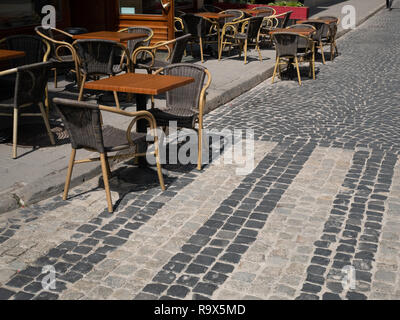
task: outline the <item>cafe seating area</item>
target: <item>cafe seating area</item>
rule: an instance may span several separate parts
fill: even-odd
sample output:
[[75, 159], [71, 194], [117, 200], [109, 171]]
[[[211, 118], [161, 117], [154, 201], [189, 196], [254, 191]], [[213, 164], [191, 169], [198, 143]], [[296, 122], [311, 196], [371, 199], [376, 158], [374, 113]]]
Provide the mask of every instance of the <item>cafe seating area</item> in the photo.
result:
[[[35, 28], [36, 35], [18, 35], [0, 39], [0, 60], [5, 67], [0, 72], [1, 93], [0, 116], [9, 116], [13, 118], [12, 158], [17, 159], [18, 130], [23, 130], [18, 121], [20, 116], [42, 116], [51, 146], [56, 144], [52, 131], [50, 117], [62, 122], [69, 137], [72, 149], [64, 189], [64, 201], [67, 197], [74, 165], [100, 160], [109, 213], [114, 211], [108, 181], [111, 174], [110, 160], [134, 158], [139, 166], [147, 167], [143, 156], [147, 153], [143, 139], [147, 132], [160, 128], [166, 132], [170, 121], [175, 121], [179, 127], [195, 130], [198, 136], [198, 170], [202, 170], [203, 127], [203, 116], [207, 111], [207, 95], [215, 78], [212, 70], [206, 68], [211, 60], [216, 65], [238, 60], [245, 71], [249, 64], [260, 63], [271, 57], [276, 59], [272, 81], [278, 76], [283, 80], [283, 73], [297, 74], [298, 84], [302, 84], [300, 64], [308, 63], [308, 78], [317, 80], [315, 69], [316, 58], [321, 51], [321, 63], [325, 63], [324, 47], [329, 46], [331, 61], [337, 53], [336, 37], [338, 18], [325, 16], [317, 19], [303, 20], [289, 26], [290, 11], [277, 15], [274, 9], [268, 7], [253, 9], [223, 11], [216, 7], [204, 7], [199, 13], [181, 13], [175, 20], [176, 39], [153, 43], [153, 29], [143, 26], [131, 27], [113, 31], [81, 32], [71, 33], [54, 28], [47, 29], [40, 27]], [[111, 131], [114, 135], [111, 140], [103, 124], [107, 112], [130, 118], [126, 131]], [[161, 164], [158, 160], [158, 141], [154, 139], [157, 173], [161, 190], [165, 189]], [[77, 149], [84, 149], [101, 155], [81, 160], [75, 159]], [[117, 152], [128, 148], [129, 154], [109, 156], [108, 153]], [[48, 79], [52, 82], [52, 93], [47, 89]], [[66, 100], [63, 92], [68, 90], [72, 91]], [[24, 108], [35, 109], [24, 113]], [[60, 78], [63, 83], [59, 89]], [[13, 94], [5, 96], [6, 91]], [[104, 100], [109, 101], [105, 107]], [[4, 90], [6, 83], [9, 89]]]

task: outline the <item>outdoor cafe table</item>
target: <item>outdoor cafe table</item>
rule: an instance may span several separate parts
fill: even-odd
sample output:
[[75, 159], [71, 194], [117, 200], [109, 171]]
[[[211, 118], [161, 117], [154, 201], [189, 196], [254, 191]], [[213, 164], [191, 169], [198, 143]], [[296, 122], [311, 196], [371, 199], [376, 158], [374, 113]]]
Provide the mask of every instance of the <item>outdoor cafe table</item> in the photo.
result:
[[100, 31], [98, 32], [94, 32], [75, 35], [74, 34], [73, 39], [96, 39], [109, 40], [121, 43], [131, 40], [141, 38], [145, 38], [148, 36], [144, 33], [136, 33], [120, 32], [104, 31]]
[[18, 58], [24, 57], [25, 56], [25, 52], [21, 51], [11, 50], [6, 50], [0, 49], [0, 61], [8, 60]]
[[[147, 96], [150, 95], [158, 95], [188, 84], [194, 82], [194, 78], [188, 77], [164, 75], [145, 74], [133, 73], [125, 73], [127, 74], [118, 75], [113, 77], [85, 83], [84, 88], [93, 90], [114, 91], [136, 94], [136, 105], [137, 111], [146, 110]], [[137, 126], [138, 132], [146, 132], [146, 123], [139, 119]]]
[[308, 22], [321, 22], [327, 24], [337, 23], [338, 22], [338, 18], [333, 18], [334, 17], [330, 18], [323, 18], [313, 19], [299, 20], [295, 22], [298, 24], [300, 24]]
[[198, 12], [200, 13], [195, 13], [195, 15], [200, 16], [207, 19], [212, 20], [216, 22], [217, 31], [217, 35], [218, 39], [217, 38], [218, 46], [218, 53], [220, 50], [221, 41], [220, 38], [220, 26], [219, 21], [223, 19], [228, 18], [235, 17], [235, 15], [233, 14], [224, 13], [204, 12]]

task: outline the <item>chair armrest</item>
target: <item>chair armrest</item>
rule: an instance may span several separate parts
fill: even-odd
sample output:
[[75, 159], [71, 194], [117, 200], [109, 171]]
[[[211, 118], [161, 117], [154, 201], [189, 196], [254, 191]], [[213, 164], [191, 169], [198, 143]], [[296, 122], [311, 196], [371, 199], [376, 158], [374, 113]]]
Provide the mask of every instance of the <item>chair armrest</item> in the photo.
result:
[[132, 54], [132, 59], [133, 63], [136, 63], [137, 55], [142, 51], [146, 51], [152, 55], [153, 63], [154, 65], [155, 54], [157, 50], [158, 49], [165, 46], [166, 47], [168, 51], [168, 55], [166, 59], [167, 60], [169, 59], [172, 53], [170, 48], [169, 45], [176, 42], [175, 38], [174, 40], [158, 42], [151, 46], [143, 46], [136, 49]]
[[134, 118], [130, 123], [126, 131], [126, 136], [127, 140], [132, 147], [134, 144], [131, 138], [131, 132], [134, 125], [138, 120], [145, 120], [149, 123], [151, 130], [152, 134], [155, 134], [156, 127], [156, 121], [153, 115], [148, 111], [143, 110], [143, 111], [130, 112], [115, 108], [116, 107], [111, 107], [100, 105], [99, 106], [99, 110], [118, 114], [123, 116], [132, 117]]
[[13, 69], [9, 69], [2, 71], [0, 71], [0, 76], [3, 76], [15, 73], [19, 70], [16, 68], [11, 68]]

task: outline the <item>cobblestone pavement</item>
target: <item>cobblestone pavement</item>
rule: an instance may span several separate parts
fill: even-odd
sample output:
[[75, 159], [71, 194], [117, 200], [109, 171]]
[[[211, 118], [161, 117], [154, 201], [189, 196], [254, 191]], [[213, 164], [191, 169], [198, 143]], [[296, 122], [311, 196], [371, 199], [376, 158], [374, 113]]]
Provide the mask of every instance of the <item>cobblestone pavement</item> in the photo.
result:
[[[246, 176], [237, 175], [235, 164], [213, 163], [200, 172], [189, 166], [165, 166], [167, 191], [161, 192], [155, 173], [149, 168], [142, 179], [143, 170], [127, 165], [120, 166], [112, 181], [113, 197], [117, 207], [114, 214], [107, 214], [104, 191], [96, 178], [72, 190], [70, 200], [63, 202], [59, 196], [33, 206], [0, 217], [0, 299], [382, 299], [400, 299], [400, 165], [398, 161], [400, 137], [397, 128], [400, 116], [398, 107], [400, 95], [399, 54], [400, 35], [397, 27], [400, 11], [383, 11], [339, 41], [340, 56], [325, 65], [320, 65], [316, 81], [306, 80], [300, 88], [295, 81], [266, 82], [208, 115], [205, 122], [209, 129], [240, 129], [253, 128], [255, 132], [255, 169]], [[41, 282], [48, 274], [42, 272], [42, 266], [55, 266], [57, 283], [55, 290], [43, 289]], [[348, 287], [342, 280], [352, 280], [352, 270], [356, 280]]]

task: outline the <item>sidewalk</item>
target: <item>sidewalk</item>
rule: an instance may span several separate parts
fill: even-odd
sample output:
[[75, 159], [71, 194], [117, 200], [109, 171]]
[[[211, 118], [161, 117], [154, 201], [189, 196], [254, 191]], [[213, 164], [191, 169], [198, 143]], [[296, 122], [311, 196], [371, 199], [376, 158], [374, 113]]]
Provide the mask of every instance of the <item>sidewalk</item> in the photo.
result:
[[[15, 160], [11, 160], [11, 146], [0, 143], [0, 172], [2, 178], [0, 182], [0, 214], [12, 210], [22, 205], [29, 205], [58, 194], [62, 191], [70, 152], [70, 144], [62, 144], [55, 147], [43, 147], [32, 151], [25, 148], [19, 148], [19, 153], [21, 157]], [[263, 61], [259, 63], [255, 50], [250, 50], [248, 64], [244, 65], [243, 58], [231, 57], [224, 57], [221, 62], [214, 58], [207, 57], [206, 62], [202, 65], [209, 69], [213, 77], [213, 81], [207, 95], [207, 113], [247, 91], [271, 76], [275, 60], [275, 51], [271, 49], [262, 49]], [[328, 15], [341, 16], [341, 8], [348, 3], [357, 7], [357, 26], [385, 5], [381, 0], [351, 0], [341, 2], [333, 0], [331, 5], [311, 9], [311, 16]], [[100, 169], [97, 163], [75, 166], [72, 185], [75, 186], [100, 174]], [[121, 121], [119, 117], [113, 115], [105, 117], [105, 123], [116, 127], [125, 128], [129, 120], [125, 119]], [[63, 92], [62, 82], [59, 89], [49, 88], [51, 92]], [[344, 30], [339, 26], [339, 37], [349, 30]], [[80, 155], [85, 156], [83, 150]], [[134, 110], [132, 107], [126, 110]], [[76, 98], [76, 93], [72, 95]]]

